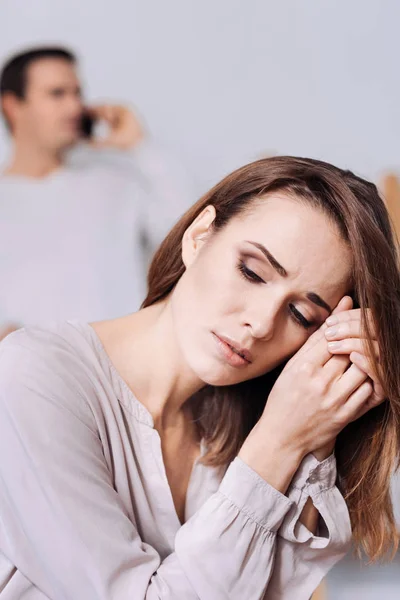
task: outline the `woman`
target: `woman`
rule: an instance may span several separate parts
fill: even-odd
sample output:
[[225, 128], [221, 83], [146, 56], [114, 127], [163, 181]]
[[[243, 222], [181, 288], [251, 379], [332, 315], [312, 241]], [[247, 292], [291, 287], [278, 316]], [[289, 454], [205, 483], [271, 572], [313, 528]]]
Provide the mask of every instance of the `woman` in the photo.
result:
[[387, 213], [374, 185], [320, 161], [284, 157], [265, 159], [241, 168], [222, 181], [184, 215], [158, 250], [150, 269], [148, 295], [139, 313], [89, 326], [71, 321], [49, 330], [22, 330], [8, 337], [0, 347], [1, 446], [0, 489], [2, 592], [4, 598], [99, 599], [249, 600], [262, 599], [308, 599], [326, 572], [347, 550], [351, 539], [373, 559], [398, 546], [389, 491], [389, 478], [397, 460], [400, 380], [396, 359], [400, 348], [399, 273]]

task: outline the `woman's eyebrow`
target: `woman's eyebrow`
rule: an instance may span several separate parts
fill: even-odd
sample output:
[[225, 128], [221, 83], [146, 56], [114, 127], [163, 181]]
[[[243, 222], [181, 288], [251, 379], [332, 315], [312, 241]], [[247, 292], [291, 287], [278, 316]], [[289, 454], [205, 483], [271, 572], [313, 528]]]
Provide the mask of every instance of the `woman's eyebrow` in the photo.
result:
[[266, 247], [261, 244], [257, 242], [249, 241], [245, 242], [252, 245], [262, 252], [262, 253], [267, 259], [273, 268], [283, 277], [287, 277], [288, 273], [284, 267], [278, 262], [272, 254], [268, 251]]
[[[266, 258], [271, 265], [277, 272], [277, 273], [283, 277], [287, 277], [288, 273], [285, 268], [281, 265], [265, 246], [257, 242], [247, 240], [246, 243], [252, 245], [258, 249]], [[308, 292], [306, 295], [309, 300], [318, 306], [323, 308], [330, 314], [332, 311], [331, 307], [317, 294], [313, 292]]]
[[312, 292], [310, 292], [306, 294], [306, 295], [309, 300], [318, 306], [319, 306], [323, 308], [329, 313], [333, 312], [332, 311], [331, 307], [317, 294]]

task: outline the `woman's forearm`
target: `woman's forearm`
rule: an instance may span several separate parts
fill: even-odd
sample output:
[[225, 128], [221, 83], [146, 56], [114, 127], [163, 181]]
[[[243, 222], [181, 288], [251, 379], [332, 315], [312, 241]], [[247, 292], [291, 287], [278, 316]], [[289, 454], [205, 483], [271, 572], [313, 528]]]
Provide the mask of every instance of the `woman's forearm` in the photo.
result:
[[285, 494], [303, 458], [301, 452], [295, 448], [286, 447], [281, 444], [270, 436], [266, 436], [259, 422], [253, 429], [245, 441], [240, 451], [238, 456], [270, 485], [283, 494]]

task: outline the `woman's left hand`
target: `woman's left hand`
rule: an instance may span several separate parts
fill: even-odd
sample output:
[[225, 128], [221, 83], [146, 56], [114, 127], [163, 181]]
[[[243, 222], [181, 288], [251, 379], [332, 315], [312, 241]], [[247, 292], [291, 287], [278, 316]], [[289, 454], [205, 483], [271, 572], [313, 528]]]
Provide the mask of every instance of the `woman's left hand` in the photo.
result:
[[[343, 354], [349, 355], [350, 361], [367, 374], [373, 383], [373, 393], [365, 406], [364, 405], [363, 411], [357, 418], [375, 406], [381, 403], [385, 398], [385, 393], [377, 375], [374, 370], [371, 360], [367, 357], [367, 341], [363, 336], [360, 309], [353, 309], [331, 315], [326, 322], [327, 327], [325, 334], [328, 344], [328, 348], [331, 353], [337, 355]], [[371, 312], [367, 309], [367, 315], [373, 339], [372, 344], [377, 362], [379, 362], [379, 346], [376, 340], [376, 333], [374, 324], [372, 318]]]

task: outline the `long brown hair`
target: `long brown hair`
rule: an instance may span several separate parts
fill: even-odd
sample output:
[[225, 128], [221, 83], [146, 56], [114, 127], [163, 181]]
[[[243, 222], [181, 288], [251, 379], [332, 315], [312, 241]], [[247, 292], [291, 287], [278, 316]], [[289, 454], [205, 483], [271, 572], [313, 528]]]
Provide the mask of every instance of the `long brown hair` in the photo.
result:
[[[343, 237], [351, 247], [353, 255], [353, 295], [355, 302], [361, 309], [364, 332], [368, 342], [368, 351], [385, 390], [388, 400], [346, 427], [339, 435], [335, 450], [338, 468], [338, 482], [349, 508], [355, 545], [373, 560], [397, 550], [398, 538], [390, 494], [390, 480], [399, 458], [400, 382], [400, 279], [396, 245], [385, 206], [373, 184], [324, 162], [309, 159], [289, 157], [274, 157], [257, 161], [230, 174], [207, 193], [180, 219], [156, 252], [149, 271], [147, 296], [142, 307], [148, 306], [165, 298], [173, 289], [184, 271], [181, 253], [181, 243], [185, 230], [207, 205], [214, 205], [216, 212], [214, 230], [218, 231], [231, 219], [253, 206], [255, 200], [262, 201], [264, 195], [280, 189], [324, 211], [337, 225]], [[224, 387], [206, 387], [192, 401], [201, 432], [207, 442], [208, 452], [203, 461], [210, 465], [223, 465], [232, 460], [238, 452], [244, 440], [262, 413], [269, 393], [281, 369], [276, 369], [264, 376], [237, 385]], [[377, 329], [377, 338], [381, 352], [378, 365], [372, 350], [371, 332], [366, 313], [367, 307], [371, 310]]]

